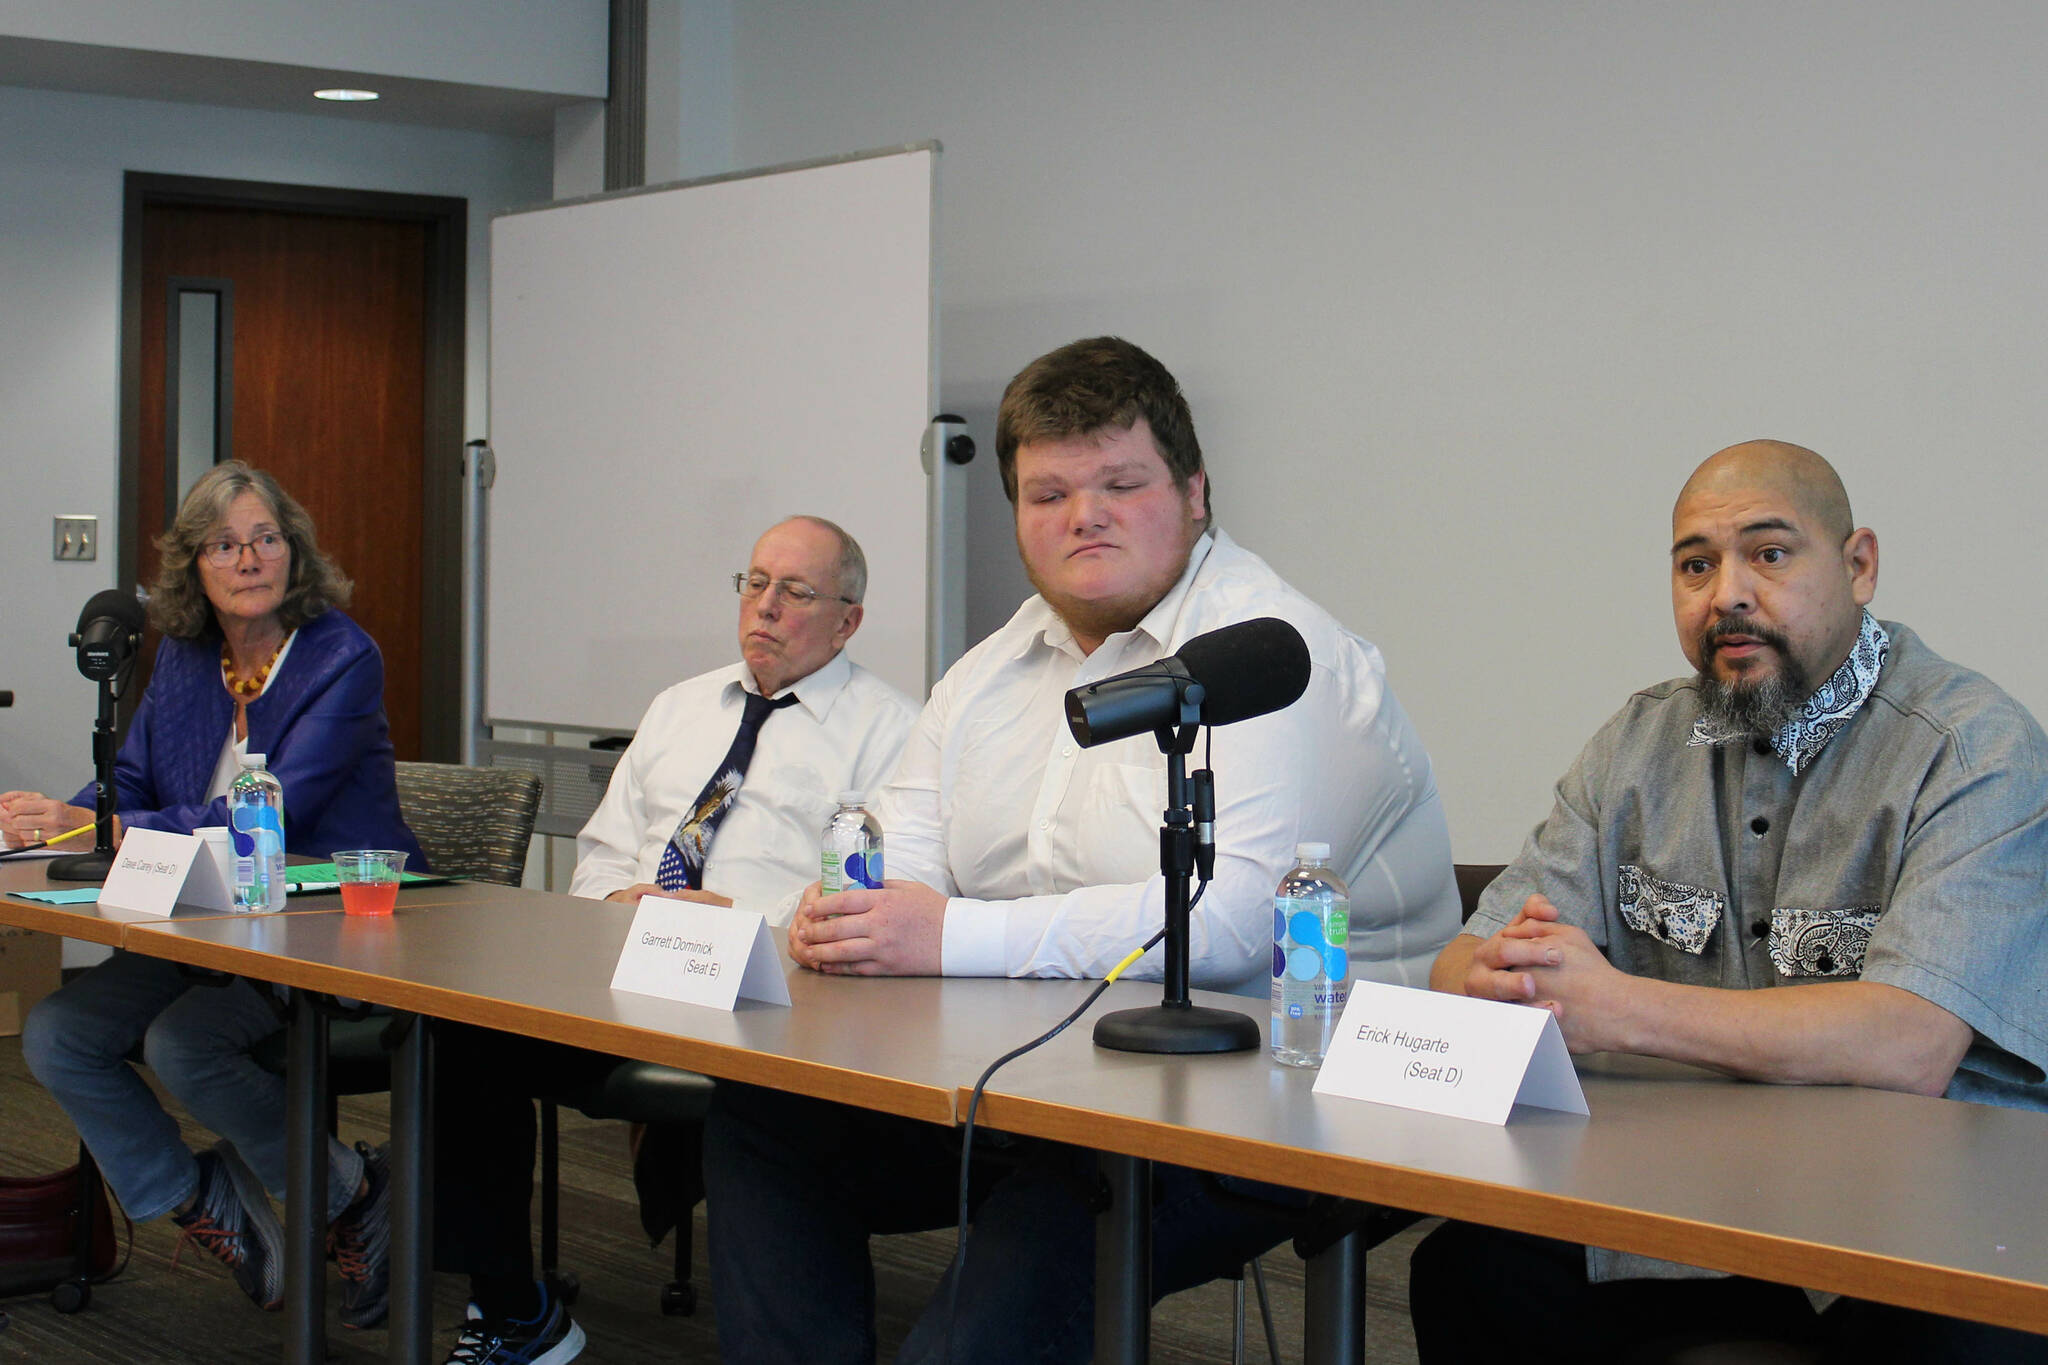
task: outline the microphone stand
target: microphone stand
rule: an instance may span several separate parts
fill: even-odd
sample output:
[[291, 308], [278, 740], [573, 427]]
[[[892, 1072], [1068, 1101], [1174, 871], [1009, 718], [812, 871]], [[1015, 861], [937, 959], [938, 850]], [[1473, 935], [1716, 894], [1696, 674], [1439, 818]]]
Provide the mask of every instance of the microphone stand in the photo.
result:
[[[96, 838], [93, 852], [53, 859], [44, 865], [45, 876], [51, 880], [104, 882], [113, 864], [115, 852], [112, 834], [115, 805], [115, 703], [121, 682], [114, 679], [100, 679], [99, 684], [99, 707], [93, 742], [95, 768]], [[127, 670], [123, 668], [120, 680], [125, 680]]]
[[[1167, 802], [1160, 835], [1161, 865], [1165, 891], [1164, 992], [1161, 1005], [1116, 1011], [1099, 1018], [1093, 1033], [1095, 1045], [1114, 1050], [1160, 1054], [1223, 1053], [1257, 1049], [1262, 1034], [1256, 1020], [1237, 1012], [1192, 1005], [1189, 996], [1189, 936], [1191, 875], [1197, 862], [1197, 805], [1205, 823], [1213, 820], [1213, 796], [1207, 791], [1206, 773], [1197, 773], [1199, 795], [1192, 805], [1184, 757], [1194, 749], [1205, 692], [1201, 685], [1193, 682], [1183, 689], [1177, 726], [1157, 728], [1155, 737], [1167, 761]], [[1211, 849], [1202, 861], [1208, 865], [1214, 857]]]

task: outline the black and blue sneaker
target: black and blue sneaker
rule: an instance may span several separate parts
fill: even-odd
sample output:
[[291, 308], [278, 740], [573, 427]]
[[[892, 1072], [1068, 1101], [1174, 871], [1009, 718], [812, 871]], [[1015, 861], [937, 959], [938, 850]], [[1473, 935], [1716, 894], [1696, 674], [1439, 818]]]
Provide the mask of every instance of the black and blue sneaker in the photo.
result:
[[560, 1301], [542, 1286], [542, 1307], [533, 1319], [496, 1322], [486, 1319], [475, 1303], [471, 1303], [455, 1348], [447, 1358], [446, 1365], [565, 1365], [582, 1354], [586, 1334], [570, 1317]]
[[331, 1249], [343, 1280], [338, 1319], [346, 1328], [361, 1329], [377, 1327], [387, 1317], [390, 1295], [390, 1180], [388, 1148], [372, 1148], [358, 1141], [367, 1187], [330, 1226]]
[[252, 1301], [269, 1312], [283, 1307], [283, 1231], [261, 1183], [225, 1139], [198, 1156], [199, 1182], [192, 1209], [173, 1218], [183, 1232], [179, 1250], [187, 1239], [229, 1266], [238, 1285]]

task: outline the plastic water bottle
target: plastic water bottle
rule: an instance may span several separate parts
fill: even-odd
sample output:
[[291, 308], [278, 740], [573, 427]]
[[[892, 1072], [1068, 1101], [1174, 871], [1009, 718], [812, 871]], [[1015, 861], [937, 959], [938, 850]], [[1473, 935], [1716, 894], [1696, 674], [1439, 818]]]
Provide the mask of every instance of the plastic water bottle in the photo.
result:
[[1349, 890], [1330, 868], [1328, 843], [1306, 842], [1296, 845], [1297, 865], [1282, 879], [1275, 893], [1270, 1048], [1274, 1060], [1289, 1066], [1316, 1067], [1322, 1063], [1350, 990], [1348, 951]]
[[282, 784], [266, 768], [266, 755], [251, 753], [242, 758], [242, 770], [233, 781], [228, 792], [228, 822], [234, 853], [233, 887], [234, 909], [239, 912], [281, 911], [286, 903], [286, 866]]
[[823, 895], [858, 888], [880, 888], [883, 880], [883, 834], [878, 822], [864, 807], [864, 792], [851, 791], [838, 794], [838, 808], [823, 832], [820, 891]]

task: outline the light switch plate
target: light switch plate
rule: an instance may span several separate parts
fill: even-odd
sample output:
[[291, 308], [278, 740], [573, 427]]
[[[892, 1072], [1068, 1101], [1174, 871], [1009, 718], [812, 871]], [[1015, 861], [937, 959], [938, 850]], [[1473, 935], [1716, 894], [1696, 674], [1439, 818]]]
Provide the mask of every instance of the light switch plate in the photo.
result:
[[63, 515], [54, 518], [53, 537], [54, 559], [62, 561], [91, 561], [96, 559], [97, 541], [97, 517], [85, 515]]

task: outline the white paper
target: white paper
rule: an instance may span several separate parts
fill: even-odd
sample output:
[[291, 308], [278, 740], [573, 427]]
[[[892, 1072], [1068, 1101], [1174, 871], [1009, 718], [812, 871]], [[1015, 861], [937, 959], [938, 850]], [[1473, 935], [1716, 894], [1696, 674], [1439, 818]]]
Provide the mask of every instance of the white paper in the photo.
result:
[[129, 828], [116, 852], [98, 902], [102, 907], [144, 915], [168, 917], [175, 907], [192, 864], [202, 862], [211, 873], [212, 863], [199, 836], [139, 828]]
[[1505, 1123], [1515, 1102], [1582, 1115], [1588, 1111], [1577, 1075], [1555, 1020], [1547, 1011], [1526, 1006], [1360, 981], [1353, 988], [1314, 1087], [1314, 1091], [1498, 1124]]
[[740, 997], [783, 1005], [791, 1004], [787, 984], [767, 923], [760, 913], [648, 895], [640, 901], [612, 979], [611, 988], [730, 1011]]
[[232, 854], [225, 841], [210, 840], [202, 831], [190, 836], [199, 842], [199, 850], [186, 874], [183, 886], [177, 897], [178, 905], [218, 912], [231, 912], [235, 910], [232, 883]]

